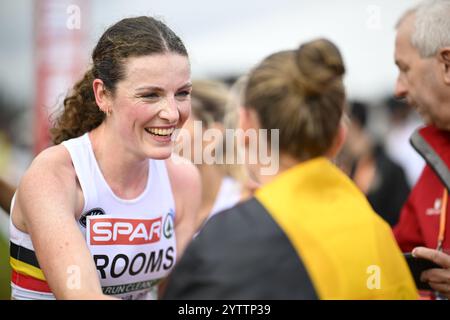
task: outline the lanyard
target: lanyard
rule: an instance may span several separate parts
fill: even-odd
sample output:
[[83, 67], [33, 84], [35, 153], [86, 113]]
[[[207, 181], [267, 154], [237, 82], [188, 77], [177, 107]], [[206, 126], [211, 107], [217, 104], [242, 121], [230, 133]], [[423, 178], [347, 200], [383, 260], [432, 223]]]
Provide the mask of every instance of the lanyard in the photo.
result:
[[444, 187], [444, 191], [443, 193], [441, 209], [440, 216], [439, 231], [437, 249], [438, 251], [442, 251], [442, 247], [445, 235], [447, 206], [448, 192], [446, 187]]

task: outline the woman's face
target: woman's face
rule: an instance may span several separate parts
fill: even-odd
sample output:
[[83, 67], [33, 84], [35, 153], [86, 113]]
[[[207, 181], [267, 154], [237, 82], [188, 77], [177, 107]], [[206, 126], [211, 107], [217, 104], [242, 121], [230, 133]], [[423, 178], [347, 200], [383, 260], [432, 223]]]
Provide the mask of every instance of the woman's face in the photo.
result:
[[190, 67], [187, 57], [174, 53], [161, 54], [130, 58], [125, 63], [126, 76], [124, 80], [118, 82], [112, 102], [112, 115], [108, 118], [123, 140], [126, 148], [139, 157], [158, 159], [164, 159], [170, 157], [173, 147], [172, 134], [174, 130], [182, 127], [189, 115], [191, 106], [190, 95], [191, 90]]

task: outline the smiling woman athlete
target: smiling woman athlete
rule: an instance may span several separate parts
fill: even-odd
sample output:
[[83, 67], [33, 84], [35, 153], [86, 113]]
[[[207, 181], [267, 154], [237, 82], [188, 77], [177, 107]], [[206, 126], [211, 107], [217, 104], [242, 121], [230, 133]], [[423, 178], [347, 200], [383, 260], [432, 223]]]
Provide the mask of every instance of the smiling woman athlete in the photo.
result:
[[64, 108], [52, 131], [55, 146], [49, 148], [36, 157], [20, 183], [11, 212], [11, 231], [12, 299], [102, 299], [111, 296], [126, 299], [154, 299], [157, 283], [169, 273], [193, 234], [195, 213], [200, 200], [200, 181], [198, 173], [192, 164], [176, 164], [169, 158], [172, 153], [172, 132], [183, 125], [190, 112], [190, 66], [186, 50], [180, 39], [163, 23], [150, 17], [136, 17], [122, 20], [109, 28], [102, 36], [92, 54], [92, 67], [64, 101]]

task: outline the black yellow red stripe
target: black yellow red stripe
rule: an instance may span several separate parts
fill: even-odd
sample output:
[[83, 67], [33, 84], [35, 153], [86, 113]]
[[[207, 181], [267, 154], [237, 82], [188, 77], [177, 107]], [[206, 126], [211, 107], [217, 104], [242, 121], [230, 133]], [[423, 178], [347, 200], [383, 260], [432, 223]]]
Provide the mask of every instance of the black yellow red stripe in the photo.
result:
[[16, 259], [10, 257], [10, 264], [12, 268], [12, 269], [21, 274], [27, 275], [43, 281], [45, 281], [46, 280], [42, 270], [33, 266]]
[[26, 248], [22, 246], [18, 245], [13, 242], [10, 242], [10, 256], [17, 260], [24, 262], [37, 268], [40, 268], [39, 264], [34, 251]]
[[43, 281], [27, 275], [18, 273], [13, 268], [12, 272], [12, 276], [11, 281], [16, 285], [22, 288], [30, 290], [48, 293], [52, 293], [46, 281]]
[[232, 208], [227, 213], [219, 214], [208, 221], [205, 227], [186, 250], [184, 256], [172, 273], [164, 297], [166, 299], [211, 299], [220, 300], [233, 299], [242, 300], [303, 299], [317, 299], [318, 296], [310, 277], [301, 259], [296, 253], [288, 238], [271, 217], [267, 210], [255, 199], [253, 198]]
[[14, 272], [18, 274], [23, 275], [34, 278], [41, 281], [46, 281], [45, 277], [40, 267], [34, 251], [21, 246], [14, 243], [10, 241], [10, 264]]

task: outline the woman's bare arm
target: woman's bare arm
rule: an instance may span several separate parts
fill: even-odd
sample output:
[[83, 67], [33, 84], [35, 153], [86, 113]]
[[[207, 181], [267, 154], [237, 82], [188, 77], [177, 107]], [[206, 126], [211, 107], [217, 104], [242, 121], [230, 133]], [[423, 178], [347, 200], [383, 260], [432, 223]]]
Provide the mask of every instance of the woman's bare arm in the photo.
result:
[[169, 173], [169, 175], [176, 203], [175, 229], [177, 244], [177, 257], [179, 258], [183, 253], [185, 248], [192, 239], [195, 232], [196, 218], [201, 200], [201, 179], [197, 168], [189, 161], [181, 159], [176, 155], [174, 160], [170, 159], [166, 161]]
[[98, 299], [109, 298], [103, 295], [95, 266], [85, 241], [76, 223], [75, 214], [80, 201], [77, 191], [76, 175], [71, 163], [69, 154], [63, 146], [57, 146], [48, 149], [39, 155], [32, 164], [19, 185], [16, 202], [13, 214], [21, 218], [26, 231], [31, 237], [39, 264], [52, 291], [57, 299]]

